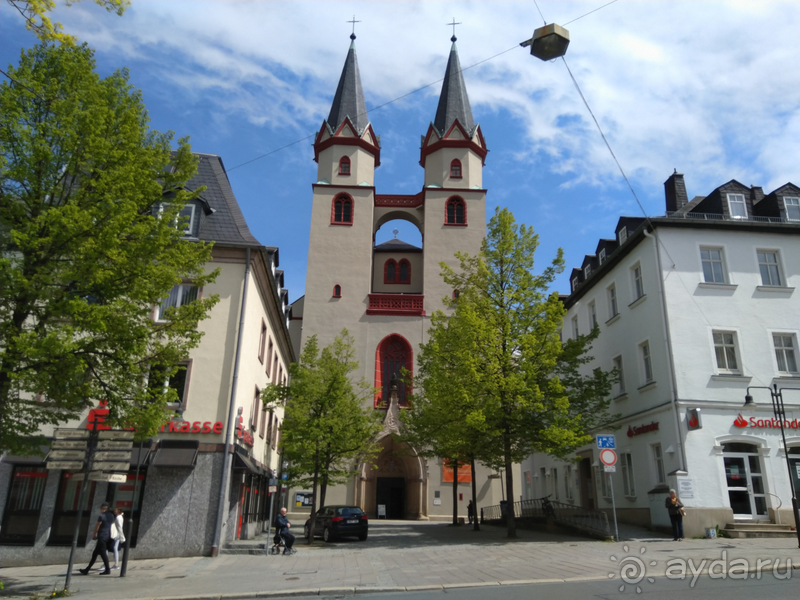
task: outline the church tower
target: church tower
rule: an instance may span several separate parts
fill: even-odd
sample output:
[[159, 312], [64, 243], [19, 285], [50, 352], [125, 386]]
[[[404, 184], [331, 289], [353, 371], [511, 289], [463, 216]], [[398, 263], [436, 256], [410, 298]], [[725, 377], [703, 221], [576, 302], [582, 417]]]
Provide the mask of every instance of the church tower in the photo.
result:
[[[422, 190], [414, 195], [376, 194], [374, 171], [380, 164], [380, 139], [375, 133], [367, 115], [355, 48], [353, 36], [328, 118], [322, 125], [314, 143], [314, 156], [319, 168], [313, 198], [305, 296], [293, 306], [293, 319], [302, 322], [302, 345], [312, 334], [317, 336], [320, 348], [329, 344], [346, 327], [355, 341], [355, 353], [360, 366], [354, 378], [367, 380], [377, 388], [370, 407], [388, 412], [380, 439], [383, 450], [373, 465], [362, 465], [360, 476], [349, 484], [328, 490], [326, 503], [358, 504], [373, 518], [383, 505], [386, 518], [448, 518], [452, 513], [452, 484], [440, 461], [425, 461], [411, 448], [399, 448], [391, 434], [397, 431], [396, 411], [409, 407], [405, 385], [397, 379], [403, 366], [414, 374], [420, 345], [426, 341], [430, 313], [445, 306], [441, 300], [454, 294], [442, 281], [439, 264], [443, 261], [456, 268], [455, 252], [478, 253], [486, 230], [486, 191], [482, 187], [482, 171], [487, 150], [480, 126], [474, 122], [454, 38], [435, 117], [421, 140], [420, 165], [425, 169]], [[402, 219], [420, 231], [424, 245], [420, 248], [396, 238], [376, 246], [374, 237], [383, 224]], [[479, 487], [488, 483], [481, 505], [498, 504], [501, 494], [499, 482], [487, 478], [489, 472], [481, 467]], [[465, 482], [461, 510], [465, 515], [469, 486]], [[300, 518], [303, 511], [292, 502], [288, 505]]]

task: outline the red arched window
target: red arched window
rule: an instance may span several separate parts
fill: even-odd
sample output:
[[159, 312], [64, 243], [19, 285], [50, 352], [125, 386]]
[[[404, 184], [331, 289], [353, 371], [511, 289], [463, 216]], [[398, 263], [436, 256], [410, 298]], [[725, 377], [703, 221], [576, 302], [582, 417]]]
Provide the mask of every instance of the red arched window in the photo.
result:
[[402, 259], [398, 262], [393, 259], [388, 259], [384, 265], [384, 284], [409, 284], [411, 280], [411, 263], [406, 259]]
[[410, 344], [401, 335], [393, 334], [381, 340], [376, 351], [375, 387], [380, 390], [375, 397], [375, 407], [388, 408], [390, 399], [390, 393], [393, 380], [397, 380], [399, 407], [408, 407], [407, 393], [411, 391], [402, 380], [402, 369], [407, 370], [410, 378], [413, 367], [413, 355]]
[[334, 286], [333, 291], [333, 297], [336, 298], [340, 298], [341, 296], [341, 286], [337, 284], [337, 285]]
[[331, 223], [335, 224], [352, 225], [353, 219], [353, 199], [346, 195], [341, 195], [334, 198], [332, 205]]
[[451, 162], [450, 169], [450, 177], [454, 179], [462, 179], [462, 166], [460, 160], [455, 159]]
[[454, 300], [458, 300], [460, 295], [460, 293], [458, 289], [454, 289], [452, 293], [452, 299]]
[[348, 156], [343, 156], [339, 162], [339, 170], [338, 174], [343, 176], [347, 176], [351, 174], [351, 162]]
[[399, 271], [398, 276], [399, 283], [404, 284], [410, 283], [411, 269], [410, 262], [406, 259], [402, 259], [399, 264]]
[[463, 199], [459, 197], [452, 197], [446, 203], [445, 225], [466, 225], [466, 205]]
[[385, 262], [384, 268], [384, 284], [391, 284], [395, 283], [395, 279], [397, 274], [397, 264], [394, 259], [390, 259]]

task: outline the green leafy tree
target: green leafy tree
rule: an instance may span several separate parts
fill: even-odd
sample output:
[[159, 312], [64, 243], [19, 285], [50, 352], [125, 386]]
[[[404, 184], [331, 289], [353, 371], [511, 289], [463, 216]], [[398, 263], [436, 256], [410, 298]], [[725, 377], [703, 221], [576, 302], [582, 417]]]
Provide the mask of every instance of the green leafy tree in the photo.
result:
[[[376, 454], [375, 438], [380, 428], [380, 415], [374, 410], [365, 408], [365, 398], [374, 391], [365, 381], [352, 383], [351, 373], [359, 367], [354, 358], [353, 341], [345, 328], [328, 347], [319, 350], [316, 336], [309, 337], [303, 349], [299, 361], [289, 366], [290, 384], [286, 386], [269, 386], [261, 396], [268, 406], [286, 400], [286, 409], [282, 429], [282, 459], [289, 461], [288, 484], [312, 491], [311, 520], [311, 532], [314, 527], [316, 508], [324, 505], [327, 486], [344, 482], [357, 474], [357, 465]], [[309, 534], [308, 543], [312, 543], [314, 537]], [[319, 487], [319, 504], [316, 496]]]
[[[55, 41], [68, 44], [74, 43], [76, 38], [64, 32], [60, 23], [51, 21], [48, 15], [56, 8], [56, 0], [6, 0], [9, 5], [18, 11], [25, 20], [27, 28], [32, 31], [43, 41]], [[129, 4], [129, 0], [94, 0], [94, 2], [110, 12], [122, 15]], [[69, 6], [80, 0], [66, 0], [65, 4]]]
[[[436, 317], [429, 341], [422, 354], [431, 364], [426, 367], [427, 373], [439, 380], [436, 385], [446, 385], [448, 370], [454, 373], [450, 381], [462, 378], [450, 400], [455, 412], [462, 408], [466, 425], [476, 425], [482, 441], [479, 459], [490, 467], [505, 470], [506, 499], [513, 500], [513, 466], [535, 451], [565, 457], [591, 439], [587, 431], [610, 422], [613, 417], [607, 414], [613, 374], [597, 369], [587, 374], [582, 367], [591, 359], [586, 354], [598, 330], [562, 345], [560, 335], [565, 309], [556, 292], [548, 293], [548, 287], [563, 268], [562, 252], [539, 274], [534, 274], [534, 253], [539, 241], [532, 228], [517, 224], [510, 211], [498, 208], [489, 223], [487, 236], [478, 255], [456, 254], [461, 266], [458, 272], [442, 263], [444, 282], [461, 293], [449, 318]], [[507, 511], [508, 537], [517, 536], [513, 511]], [[441, 338], [449, 341], [444, 353], [435, 346]]]
[[[78, 417], [84, 409], [107, 399], [111, 424], [138, 427], [140, 436], [152, 435], [165, 419], [165, 403], [176, 400], [175, 391], [163, 385], [202, 337], [196, 326], [218, 299], [209, 297], [167, 310], [159, 321], [153, 319], [155, 309], [177, 284], [189, 280], [199, 287], [214, 280], [216, 273], [205, 273], [204, 265], [210, 258], [210, 245], [183, 240], [178, 214], [185, 203], [203, 190], [188, 193], [183, 186], [195, 173], [197, 163], [185, 139], [172, 152], [172, 133], [162, 134], [150, 129], [141, 94], [130, 86], [126, 70], [101, 79], [95, 72], [93, 52], [85, 46], [41, 44], [23, 53], [18, 67], [10, 67], [13, 81], [0, 83], [0, 450], [29, 451], [37, 442], [32, 438], [43, 424], [58, 424]], [[159, 382], [148, 376], [157, 371]]]

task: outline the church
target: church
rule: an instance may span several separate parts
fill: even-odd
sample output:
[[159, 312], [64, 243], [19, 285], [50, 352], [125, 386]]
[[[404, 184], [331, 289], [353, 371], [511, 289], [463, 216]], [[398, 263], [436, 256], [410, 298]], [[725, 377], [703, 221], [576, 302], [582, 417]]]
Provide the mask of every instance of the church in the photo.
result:
[[[363, 378], [376, 388], [370, 408], [387, 412], [379, 440], [381, 451], [374, 463], [359, 465], [359, 474], [350, 483], [327, 490], [326, 504], [358, 504], [371, 518], [448, 520], [452, 515], [452, 469], [445, 469], [441, 459], [426, 460], [397, 439], [397, 411], [411, 409], [403, 382], [393, 391], [390, 385], [404, 367], [414, 375], [419, 345], [426, 342], [432, 312], [445, 308], [442, 300], [457, 293], [442, 282], [440, 262], [456, 267], [455, 252], [478, 253], [486, 230], [486, 194], [481, 177], [488, 150], [479, 124], [474, 121], [453, 35], [442, 88], [433, 122], [425, 129], [422, 123], [419, 165], [425, 170], [421, 191], [412, 195], [377, 193], [374, 173], [381, 163], [381, 141], [368, 118], [353, 35], [329, 114], [314, 140], [314, 159], [319, 167], [313, 188], [306, 294], [292, 305], [291, 336], [298, 352], [308, 338], [316, 334], [320, 347], [328, 346], [345, 327], [353, 338], [359, 367], [353, 378]], [[478, 509], [504, 501], [501, 475], [477, 464]], [[385, 224], [399, 219], [418, 229], [422, 240], [421, 248], [395, 238], [376, 245], [376, 233]], [[468, 467], [458, 472], [458, 514], [465, 517], [471, 494], [471, 475]], [[309, 513], [309, 493], [290, 489], [287, 508], [298, 521]]]

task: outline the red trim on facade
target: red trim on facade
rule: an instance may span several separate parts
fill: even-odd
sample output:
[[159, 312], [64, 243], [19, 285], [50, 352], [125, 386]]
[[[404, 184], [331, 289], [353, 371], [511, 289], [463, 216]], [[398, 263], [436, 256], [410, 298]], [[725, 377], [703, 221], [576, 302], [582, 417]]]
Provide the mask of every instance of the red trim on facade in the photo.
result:
[[[476, 143], [467, 137], [467, 133], [458, 121], [456, 120], [453, 125], [441, 139], [432, 124], [429, 129], [421, 148], [420, 159], [420, 165], [425, 167], [426, 156], [443, 148], [466, 148], [475, 152], [482, 159], [482, 165], [485, 165], [485, 159], [488, 152], [479, 125], [476, 130], [480, 143]], [[453, 140], [447, 139], [456, 125], [466, 138]], [[431, 139], [435, 135], [437, 140], [432, 142]]]
[[[355, 202], [351, 196], [345, 192], [337, 193], [332, 200], [331, 209], [331, 225], [347, 225], [349, 226], [353, 224]], [[341, 216], [342, 220], [338, 221], [336, 219], [336, 205], [339, 201], [343, 202]], [[345, 220], [344, 203], [349, 203], [350, 207], [349, 216], [349, 220]]]
[[344, 156], [340, 158], [339, 165], [338, 175], [343, 176], [351, 176], [351, 162], [348, 156]]
[[[384, 284], [399, 284], [408, 285], [411, 281], [411, 263], [405, 258], [398, 261], [392, 258], [390, 258], [384, 262]], [[404, 264], [406, 267], [406, 277], [404, 280], [401, 275]], [[394, 265], [392, 276], [389, 275], [389, 269], [390, 265]]]
[[450, 179], [462, 179], [463, 175], [462, 174], [463, 170], [462, 169], [462, 162], [458, 159], [452, 159], [450, 167]]
[[369, 296], [368, 307], [366, 313], [370, 315], [418, 316], [425, 316], [424, 303], [424, 295], [418, 294], [376, 293], [371, 293]]
[[[328, 148], [335, 145], [354, 146], [358, 146], [373, 156], [376, 169], [380, 164], [380, 148], [377, 146], [368, 142], [362, 138], [356, 137], [357, 135], [354, 128], [347, 117], [331, 138], [322, 141], [323, 132], [327, 131], [327, 125], [324, 121], [316, 137], [314, 145], [314, 161], [319, 162], [319, 154]], [[354, 137], [346, 137], [339, 135], [347, 123], [353, 133]], [[372, 139], [378, 140], [370, 123], [365, 131], [369, 131]]]
[[424, 205], [424, 192], [413, 195], [375, 195], [374, 204], [375, 207], [403, 207], [412, 208]]
[[332, 297], [335, 298], [341, 298], [341, 287], [339, 284], [335, 284], [333, 288], [333, 293]]
[[[404, 347], [404, 356], [403, 367], [408, 371], [410, 376], [413, 377], [413, 351], [411, 346], [407, 339], [401, 335], [397, 334], [390, 334], [381, 340], [376, 348], [375, 361], [375, 386], [379, 391], [375, 393], [374, 402], [374, 408], [388, 408], [389, 398], [383, 398], [383, 386], [384, 378], [382, 369], [384, 354], [387, 350], [390, 344], [397, 344], [398, 343]], [[407, 395], [413, 393], [410, 386], [405, 392], [406, 399], [401, 398], [400, 407], [408, 407]]]
[[[465, 200], [459, 196], [451, 196], [445, 203], [444, 225], [451, 226], [458, 226], [463, 227], [467, 226], [467, 209]], [[453, 221], [451, 222], [448, 215], [450, 205], [451, 206], [455, 206], [454, 210]], [[458, 209], [459, 205], [463, 211], [462, 219], [463, 217], [463, 222], [458, 222]]]

